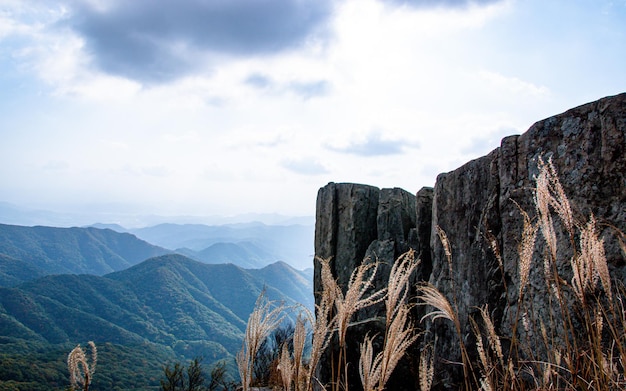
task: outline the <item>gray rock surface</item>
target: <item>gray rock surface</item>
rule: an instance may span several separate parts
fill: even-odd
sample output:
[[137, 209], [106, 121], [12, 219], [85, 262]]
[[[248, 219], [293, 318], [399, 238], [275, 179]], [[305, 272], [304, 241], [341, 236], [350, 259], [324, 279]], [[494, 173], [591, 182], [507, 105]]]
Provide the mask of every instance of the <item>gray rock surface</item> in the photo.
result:
[[[518, 286], [518, 246], [523, 224], [519, 207], [534, 217], [533, 190], [538, 158], [551, 159], [574, 209], [574, 218], [584, 223], [592, 212], [599, 223], [613, 279], [626, 281], [626, 263], [615, 236], [618, 229], [626, 233], [626, 93], [580, 106], [536, 123], [524, 135], [505, 137], [499, 147], [486, 156], [474, 160], [451, 172], [438, 175], [434, 189], [423, 188], [414, 196], [400, 189], [378, 189], [370, 186], [351, 184], [329, 184], [318, 192], [315, 246], [316, 257], [333, 258], [333, 272], [341, 284], [345, 284], [352, 270], [368, 257], [385, 263], [375, 284], [383, 287], [391, 264], [403, 252], [412, 247], [423, 260], [415, 280], [430, 281], [458, 307], [465, 343], [471, 347], [473, 343], [467, 319], [482, 305], [487, 303], [501, 335], [510, 332], [510, 320], [516, 309]], [[460, 374], [444, 361], [460, 362], [457, 335], [445, 319], [420, 325], [428, 329], [427, 338], [436, 342], [438, 361], [435, 388], [455, 389]], [[528, 296], [534, 306], [540, 306], [543, 286], [539, 276], [530, 281], [531, 292]], [[415, 389], [416, 370], [413, 374], [404, 367], [403, 382], [388, 389]], [[452, 257], [449, 264], [436, 227], [445, 231], [451, 246]], [[380, 314], [380, 308], [373, 308], [359, 314], [360, 320]], [[562, 262], [568, 262], [569, 244], [558, 249]], [[362, 327], [351, 335], [359, 341], [370, 329]], [[490, 243], [492, 238], [502, 258], [501, 267]], [[315, 285], [319, 289], [319, 272], [316, 266]], [[537, 253], [541, 251], [542, 241], [539, 237]], [[352, 357], [354, 366], [358, 363], [358, 357]]]
[[[431, 245], [433, 264], [430, 282], [438, 288], [457, 309], [464, 337], [472, 335], [471, 328], [467, 318], [480, 303], [491, 303], [491, 308], [498, 308], [502, 297], [501, 276], [497, 261], [486, 237], [486, 232], [491, 232], [494, 236], [498, 236], [501, 228], [498, 206], [499, 187], [498, 168], [499, 151], [497, 150], [484, 157], [472, 161], [454, 171], [438, 176], [435, 187], [432, 214]], [[450, 322], [440, 319], [433, 324], [426, 323], [430, 333], [436, 340], [436, 357], [445, 357], [456, 362], [461, 362], [460, 350], [457, 335]], [[451, 384], [458, 375], [459, 366], [437, 365], [440, 381]], [[440, 227], [444, 231], [451, 246], [451, 257], [449, 263], [436, 227]]]
[[[379, 189], [375, 187], [348, 183], [330, 183], [318, 191], [317, 204], [315, 246], [316, 257], [331, 259], [330, 265], [333, 274], [345, 293], [352, 271], [363, 262], [377, 262], [379, 266], [373, 282], [376, 290], [386, 286], [390, 270], [396, 258], [401, 254], [413, 248], [409, 242], [410, 236], [415, 236], [414, 241], [417, 246], [418, 236], [423, 241], [429, 234], [423, 233], [417, 234], [416, 225], [416, 196], [401, 189]], [[359, 345], [365, 332], [384, 334], [384, 326], [376, 318], [384, 315], [384, 305], [380, 304], [357, 312], [353, 320], [358, 323], [349, 329], [347, 344], [350, 384], [359, 384], [358, 371]], [[314, 271], [314, 288], [316, 293], [321, 290], [320, 265], [316, 263]], [[414, 390], [416, 385], [392, 379], [390, 385], [398, 382], [397, 390]], [[323, 383], [327, 383], [331, 377], [329, 368], [322, 368], [318, 376]], [[331, 346], [323, 362], [332, 363], [332, 353], [337, 348]], [[421, 202], [422, 209], [430, 207], [423, 205], [430, 199], [426, 194]], [[405, 365], [405, 377], [409, 366]], [[320, 302], [317, 293], [315, 302]], [[399, 383], [409, 384], [405, 388]]]
[[[380, 190], [372, 186], [353, 184], [340, 184], [330, 183], [319, 190], [317, 200], [315, 236], [315, 257], [326, 259], [330, 258], [334, 276], [339, 284], [345, 291], [352, 271], [362, 262], [368, 247], [377, 237], [377, 217], [378, 203]], [[314, 289], [316, 293], [320, 291], [319, 280], [320, 265], [316, 261], [314, 269]]]

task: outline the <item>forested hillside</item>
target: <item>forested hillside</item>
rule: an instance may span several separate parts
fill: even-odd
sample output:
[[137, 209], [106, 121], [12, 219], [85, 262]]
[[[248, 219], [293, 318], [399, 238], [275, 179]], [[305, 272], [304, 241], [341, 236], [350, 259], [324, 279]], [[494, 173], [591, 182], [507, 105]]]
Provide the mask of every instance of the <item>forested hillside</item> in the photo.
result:
[[119, 233], [108, 229], [86, 228], [63, 228], [36, 226], [29, 227], [0, 224], [0, 286], [13, 286], [21, 282], [30, 280], [43, 275], [56, 274], [88, 274], [101, 275], [125, 269], [149, 258], [170, 253], [171, 251], [155, 246], [128, 233]]
[[[109, 350], [124, 350], [127, 355], [139, 358], [129, 362], [124, 370], [133, 368], [144, 373], [152, 367], [153, 385], [158, 384], [160, 368], [154, 365], [155, 360], [188, 359], [202, 355], [207, 365], [221, 359], [232, 360], [232, 355], [239, 349], [247, 318], [262, 290], [273, 300], [283, 300], [289, 303], [299, 302], [312, 307], [312, 282], [304, 274], [283, 263], [274, 264], [259, 270], [246, 270], [231, 264], [211, 265], [198, 262], [180, 255], [171, 254], [149, 259], [128, 269], [103, 276], [85, 275], [50, 275], [13, 287], [0, 288], [0, 333], [3, 379], [15, 378], [20, 373], [27, 357], [54, 372], [65, 368], [56, 368], [59, 360], [53, 355], [76, 344], [94, 340], [97, 346], [107, 346]], [[101, 358], [98, 365], [102, 367], [109, 365]], [[36, 353], [31, 351], [33, 346], [37, 346]]]

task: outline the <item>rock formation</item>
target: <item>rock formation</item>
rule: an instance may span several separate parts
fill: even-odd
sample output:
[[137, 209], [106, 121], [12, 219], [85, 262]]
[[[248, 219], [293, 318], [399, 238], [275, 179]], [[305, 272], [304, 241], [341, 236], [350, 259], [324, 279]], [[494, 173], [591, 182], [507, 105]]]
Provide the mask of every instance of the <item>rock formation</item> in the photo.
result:
[[[519, 280], [518, 275], [518, 245], [523, 226], [520, 208], [534, 215], [533, 190], [538, 160], [552, 160], [578, 221], [586, 221], [592, 213], [599, 222], [612, 277], [626, 282], [624, 257], [615, 236], [617, 229], [626, 232], [626, 93], [586, 104], [536, 123], [524, 135], [503, 138], [500, 146], [486, 156], [474, 160], [451, 172], [438, 175], [434, 189], [423, 188], [415, 196], [401, 189], [380, 189], [364, 185], [331, 183], [319, 190], [317, 201], [315, 251], [317, 257], [330, 258], [334, 275], [344, 288], [352, 271], [366, 259], [376, 259], [384, 265], [391, 265], [398, 256], [410, 248], [415, 250], [422, 261], [415, 277], [416, 281], [429, 281], [450, 299], [455, 294], [464, 335], [472, 335], [467, 319], [479, 307], [486, 303], [501, 334], [510, 332], [508, 324], [516, 305]], [[452, 329], [444, 321], [426, 324], [428, 338], [436, 341], [437, 356], [443, 360], [460, 362], [460, 352]], [[439, 364], [437, 368], [437, 387], [454, 389], [459, 375], [451, 365]], [[416, 371], [410, 368], [412, 357], [401, 368], [403, 381], [387, 389], [416, 389]], [[444, 230], [452, 247], [451, 269], [437, 232], [437, 226]], [[360, 340], [374, 326], [350, 330], [354, 340]], [[375, 284], [384, 286], [390, 266], [383, 266]], [[360, 320], [376, 316], [381, 308], [373, 308], [358, 314]], [[319, 265], [315, 267], [315, 291], [319, 292]], [[349, 356], [356, 368], [358, 353], [354, 349]], [[530, 287], [540, 287], [540, 281], [530, 281]], [[501, 266], [494, 252], [494, 245], [501, 256]], [[568, 245], [558, 250], [566, 253]], [[540, 288], [533, 293], [540, 296]]]

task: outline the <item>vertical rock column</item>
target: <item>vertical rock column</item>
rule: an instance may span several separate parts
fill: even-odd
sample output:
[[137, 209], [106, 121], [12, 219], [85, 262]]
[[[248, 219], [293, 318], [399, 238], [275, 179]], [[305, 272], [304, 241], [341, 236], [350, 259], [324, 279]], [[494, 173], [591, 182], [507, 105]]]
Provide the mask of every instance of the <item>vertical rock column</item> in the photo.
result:
[[[397, 257], [412, 248], [418, 253], [429, 253], [430, 208], [432, 204], [432, 189], [423, 190], [419, 205], [415, 195], [399, 188], [380, 190], [374, 187], [355, 184], [339, 184], [331, 183], [319, 190], [317, 201], [315, 247], [316, 257], [331, 259], [332, 273], [345, 292], [351, 273], [364, 262], [378, 262], [378, 267], [371, 291], [386, 288], [390, 270]], [[379, 350], [382, 346], [385, 329], [384, 316], [385, 312], [384, 303], [380, 303], [357, 312], [352, 320], [347, 339], [347, 351], [350, 388], [357, 391], [361, 388], [358, 373], [359, 345], [367, 334], [379, 336], [374, 340]], [[400, 363], [388, 385], [388, 389], [400, 390], [414, 390], [417, 383], [413, 372], [412, 357], [408, 357]], [[330, 369], [332, 352], [337, 353], [336, 341], [329, 346], [327, 356], [320, 368], [319, 379], [324, 385], [331, 381], [331, 373]], [[314, 283], [317, 303], [321, 289], [320, 266], [316, 262]], [[428, 215], [428, 225], [421, 224], [422, 230], [418, 232], [416, 219], [422, 215]]]
[[434, 191], [433, 187], [424, 187], [416, 193], [416, 227], [409, 232], [409, 245], [416, 250], [417, 256], [420, 260], [420, 268], [416, 277], [417, 281], [428, 281], [432, 270], [432, 259], [430, 245], [432, 221], [432, 214]]
[[[416, 196], [400, 188], [381, 189], [378, 206], [376, 223], [377, 227], [377, 237], [369, 244], [365, 256], [366, 262], [378, 262], [376, 277], [374, 281], [375, 289], [380, 290], [387, 286], [390, 271], [396, 259], [411, 248], [409, 241], [410, 232], [415, 229], [416, 223]], [[374, 308], [366, 309], [359, 314], [360, 318], [374, 317], [378, 314], [384, 314], [384, 307], [382, 303]]]
[[[500, 233], [498, 165], [498, 149], [486, 156], [472, 161], [454, 171], [438, 176], [434, 192], [431, 243], [433, 258], [432, 273], [429, 281], [445, 295], [455, 309], [461, 325], [461, 337], [466, 345], [472, 346], [472, 332], [467, 318], [482, 304], [491, 303], [490, 310], [502, 310], [502, 280], [497, 260], [490, 246], [488, 237], [495, 237], [497, 241]], [[443, 362], [461, 362], [461, 354], [458, 335], [452, 323], [444, 319], [438, 319], [433, 323], [427, 323], [426, 340], [433, 343], [439, 361], [436, 368], [437, 380], [444, 388], [455, 389], [460, 386], [458, 382], [462, 377], [461, 365], [450, 365]], [[451, 257], [449, 262], [436, 228], [444, 230], [450, 245]]]
[[[317, 199], [316, 212], [315, 241], [315, 255], [320, 258], [331, 259], [331, 266], [334, 277], [345, 292], [351, 274], [362, 262], [369, 244], [377, 238], [377, 214], [380, 189], [372, 186], [346, 183], [339, 184], [330, 183], [319, 190]], [[319, 263], [316, 262], [314, 270], [314, 287], [316, 295], [316, 304], [318, 301], [317, 294], [321, 288]]]
[[[316, 210], [315, 243], [315, 258], [330, 259], [331, 272], [345, 294], [351, 274], [363, 261], [367, 248], [377, 238], [377, 214], [379, 198], [379, 189], [371, 186], [346, 183], [339, 184], [330, 183], [318, 191]], [[357, 336], [354, 330], [350, 330], [347, 346], [347, 359], [349, 363], [349, 381], [352, 389], [359, 390], [358, 361], [359, 356]], [[332, 367], [338, 354], [337, 340], [334, 338], [321, 361], [317, 377], [321, 384], [329, 384], [332, 380]], [[314, 291], [316, 304], [319, 304], [321, 288], [321, 266], [316, 260], [314, 270]]]
[[[536, 123], [523, 135], [505, 138], [501, 144], [500, 181], [504, 270], [511, 280], [508, 284], [508, 307], [502, 323], [502, 334], [509, 334], [517, 312], [519, 285], [519, 266], [518, 245], [523, 227], [520, 207], [532, 217], [536, 217], [533, 195], [538, 162], [540, 158], [546, 162], [551, 159], [572, 209], [574, 220], [580, 224], [585, 224], [592, 213], [597, 221], [597, 232], [603, 239], [611, 276], [615, 280], [626, 281], [626, 269], [624, 265], [624, 256], [619, 246], [618, 231], [625, 232], [626, 228], [626, 93], [586, 104]], [[546, 245], [543, 235], [538, 233], [536, 245], [537, 249], [523, 300], [523, 308], [532, 308], [536, 323], [539, 315], [550, 313], [545, 299], [549, 294], [542, 271], [543, 265], [541, 254]], [[559, 219], [555, 218], [557, 237], [557, 264], [563, 279], [570, 281], [572, 276], [570, 262], [572, 254], [571, 242]], [[550, 314], [558, 322], [558, 314]], [[534, 352], [539, 356], [543, 352]]]

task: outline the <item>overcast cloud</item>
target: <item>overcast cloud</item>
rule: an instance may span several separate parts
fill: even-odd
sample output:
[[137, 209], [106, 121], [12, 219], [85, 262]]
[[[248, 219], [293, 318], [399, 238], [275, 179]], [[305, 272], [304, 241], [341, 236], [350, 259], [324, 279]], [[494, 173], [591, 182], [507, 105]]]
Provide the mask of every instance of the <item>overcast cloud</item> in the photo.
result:
[[78, 1], [74, 3], [67, 18], [67, 23], [86, 39], [87, 49], [100, 69], [108, 73], [145, 82], [166, 82], [198, 69], [200, 58], [227, 55], [242, 57], [275, 54], [304, 45], [307, 40], [323, 36], [331, 5], [328, 0], [210, 0], [161, 0], [157, 2], [150, 0], [119, 0], [106, 2], [104, 6]]
[[596, 99], [626, 91], [626, 2], [603, 0], [503, 0], [499, 1], [369, 0], [0, 0], [0, 203], [65, 212], [93, 213], [100, 222], [140, 225], [133, 213], [195, 216], [270, 213], [314, 216], [317, 190], [329, 182], [359, 182], [381, 187], [400, 187], [414, 193], [424, 186], [433, 186], [438, 173], [447, 172], [496, 148], [505, 135], [523, 133], [536, 121]]
[[298, 174], [307, 175], [316, 175], [325, 174], [329, 172], [324, 165], [320, 163], [317, 159], [310, 157], [299, 158], [301, 159], [289, 160], [285, 160], [281, 163], [283, 167]]
[[392, 139], [384, 137], [384, 132], [380, 131], [374, 131], [365, 135], [364, 139], [359, 139], [352, 141], [347, 146], [337, 146], [329, 145], [327, 146], [330, 150], [367, 157], [403, 154], [407, 148], [419, 148], [419, 143], [401, 139]]
[[418, 8], [464, 8], [470, 6], [475, 6], [486, 5], [498, 2], [503, 0], [384, 0], [385, 2], [397, 5], [406, 5]]

